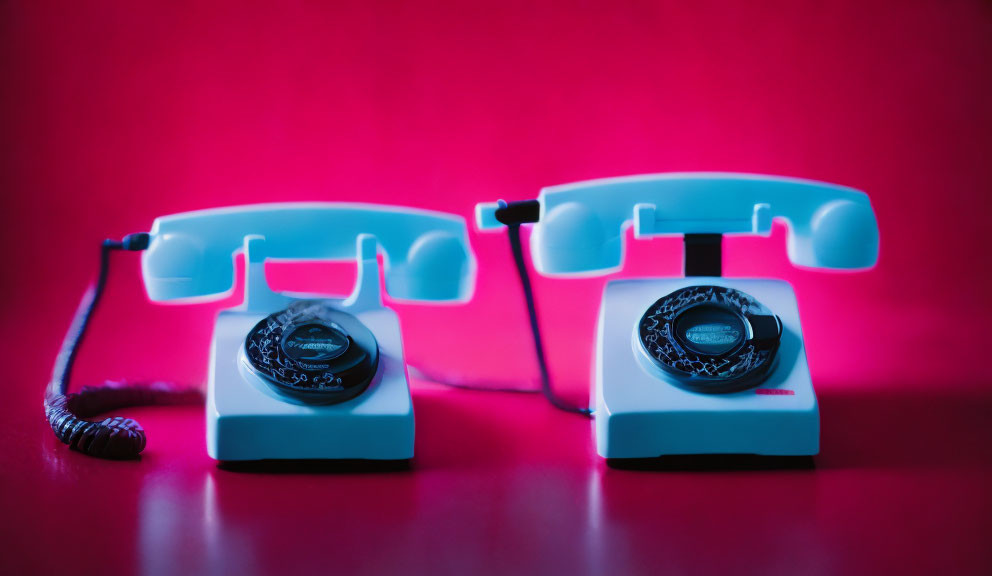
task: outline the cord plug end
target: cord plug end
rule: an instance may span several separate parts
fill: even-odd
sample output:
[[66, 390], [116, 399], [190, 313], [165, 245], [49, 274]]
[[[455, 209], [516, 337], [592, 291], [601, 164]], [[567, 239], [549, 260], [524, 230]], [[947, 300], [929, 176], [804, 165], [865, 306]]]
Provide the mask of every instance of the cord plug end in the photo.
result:
[[147, 249], [150, 243], [150, 234], [143, 232], [141, 233], [135, 233], [127, 235], [121, 240], [121, 248], [130, 251], [139, 251]]
[[540, 202], [537, 200], [526, 200], [517, 202], [501, 203], [501, 207], [496, 210], [494, 215], [497, 221], [507, 226], [538, 222], [540, 215]]

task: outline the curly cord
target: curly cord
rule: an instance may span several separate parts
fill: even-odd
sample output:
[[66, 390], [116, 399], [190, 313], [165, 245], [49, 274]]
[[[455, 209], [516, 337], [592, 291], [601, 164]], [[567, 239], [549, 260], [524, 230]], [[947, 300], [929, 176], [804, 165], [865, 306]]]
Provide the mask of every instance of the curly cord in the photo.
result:
[[73, 366], [91, 318], [103, 294], [109, 270], [110, 252], [116, 250], [140, 251], [147, 248], [150, 238], [146, 233], [127, 235], [122, 241], [106, 240], [101, 244], [99, 278], [83, 295], [58, 354], [44, 400], [45, 415], [57, 438], [72, 448], [92, 456], [111, 459], [132, 459], [138, 457], [146, 444], [145, 432], [138, 422], [130, 418], [112, 417], [96, 422], [83, 419], [108, 411], [125, 407], [143, 405], [187, 404], [203, 402], [202, 393], [197, 389], [180, 388], [171, 383], [159, 382], [141, 385], [127, 385], [112, 383], [103, 387], [85, 387], [78, 393], [67, 394]]
[[[127, 235], [122, 241], [106, 240], [101, 244], [100, 265], [97, 282], [84, 293], [58, 354], [44, 400], [45, 415], [57, 438], [72, 448], [92, 456], [111, 459], [133, 459], [138, 457], [146, 445], [146, 435], [140, 424], [131, 418], [113, 417], [97, 422], [84, 419], [108, 411], [131, 406], [189, 404], [203, 403], [203, 394], [197, 389], [181, 388], [172, 383], [158, 382], [137, 385], [110, 383], [102, 387], [84, 386], [80, 392], [67, 394], [73, 366], [90, 321], [102, 297], [108, 276], [110, 253], [115, 250], [141, 251], [147, 248], [150, 238], [146, 233]], [[533, 291], [524, 260], [520, 236], [520, 223], [507, 225], [511, 248], [525, 298], [540, 374], [541, 392], [554, 407], [569, 412], [589, 416], [593, 410], [571, 405], [558, 397], [552, 389], [534, 301]], [[501, 383], [465, 383], [426, 374], [412, 367], [418, 375], [453, 387], [504, 392], [533, 392], [523, 388], [508, 387]]]

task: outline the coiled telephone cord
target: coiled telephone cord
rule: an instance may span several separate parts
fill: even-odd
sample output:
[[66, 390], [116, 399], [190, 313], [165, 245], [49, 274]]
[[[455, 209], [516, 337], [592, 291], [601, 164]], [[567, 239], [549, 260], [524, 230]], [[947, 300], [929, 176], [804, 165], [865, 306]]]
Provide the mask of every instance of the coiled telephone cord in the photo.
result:
[[113, 417], [97, 422], [85, 419], [110, 411], [130, 406], [195, 404], [203, 402], [203, 394], [199, 389], [180, 387], [172, 383], [162, 382], [126, 384], [110, 383], [101, 387], [84, 386], [79, 392], [67, 394], [73, 366], [90, 321], [103, 293], [109, 270], [110, 253], [117, 250], [141, 251], [148, 247], [149, 234], [141, 233], [127, 236], [121, 241], [105, 240], [101, 246], [99, 275], [97, 281], [84, 293], [56, 360], [51, 379], [46, 390], [44, 402], [45, 415], [57, 439], [74, 449], [92, 456], [110, 459], [136, 459], [146, 445], [145, 432], [139, 423], [131, 418]]

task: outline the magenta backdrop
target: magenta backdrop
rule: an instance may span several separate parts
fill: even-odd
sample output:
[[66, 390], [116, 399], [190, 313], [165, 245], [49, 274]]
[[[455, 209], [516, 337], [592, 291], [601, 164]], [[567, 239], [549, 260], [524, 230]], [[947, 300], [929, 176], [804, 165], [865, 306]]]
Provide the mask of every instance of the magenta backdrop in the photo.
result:
[[[644, 571], [867, 572], [992, 573], [990, 384], [987, 349], [991, 319], [988, 223], [992, 205], [992, 3], [975, 2], [687, 3], [273, 3], [114, 3], [3, 2], [0, 6], [0, 149], [0, 241], [7, 249], [0, 301], [6, 374], [0, 413], [11, 425], [2, 452], [3, 567], [49, 573], [57, 566], [154, 572], [327, 567], [356, 571]], [[99, 240], [149, 228], [154, 216], [200, 208], [273, 201], [334, 200], [398, 204], [448, 211], [470, 218], [476, 201], [532, 199], [542, 186], [608, 176], [694, 170], [768, 173], [825, 180], [863, 189], [871, 196], [882, 232], [879, 265], [864, 274], [817, 273], [789, 266], [781, 227], [768, 239], [730, 239], [726, 243], [726, 275], [785, 278], [796, 288], [813, 378], [823, 405], [824, 450], [815, 472], [641, 474], [608, 470], [594, 456], [587, 422], [553, 411], [534, 397], [460, 392], [414, 382], [418, 434], [415, 470], [404, 474], [241, 475], [216, 469], [205, 454], [199, 409], [136, 410], [151, 438], [142, 463], [99, 463], [62, 449], [41, 420], [41, 391], [77, 298], [93, 276]], [[440, 307], [398, 304], [410, 363], [467, 377], [531, 380], [536, 372], [505, 235], [471, 233], [480, 271], [472, 303]], [[121, 255], [77, 372], [77, 382], [151, 378], [203, 382], [214, 313], [239, 299], [184, 307], [151, 305], [142, 292], [137, 256]], [[623, 271], [605, 278], [535, 281], [555, 384], [576, 402], [585, 402], [595, 318], [603, 283], [611, 278], [679, 274], [679, 239], [630, 243]], [[274, 286], [348, 292], [354, 265], [271, 267]], [[56, 538], [64, 555], [40, 554], [58, 508], [79, 518], [103, 519], [102, 533]], [[337, 551], [323, 550], [318, 527], [334, 532]], [[289, 521], [310, 527], [300, 535], [275, 529]]]

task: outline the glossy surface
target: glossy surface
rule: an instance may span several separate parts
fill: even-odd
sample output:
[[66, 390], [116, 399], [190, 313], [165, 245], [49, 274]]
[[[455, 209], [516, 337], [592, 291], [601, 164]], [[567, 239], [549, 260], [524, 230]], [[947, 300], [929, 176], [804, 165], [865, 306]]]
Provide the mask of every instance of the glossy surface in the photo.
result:
[[[992, 378], [988, 367], [992, 282], [988, 258], [992, 135], [992, 7], [986, 2], [844, 1], [810, 4], [616, 2], [611, 4], [298, 2], [80, 3], [0, 2], [0, 242], [4, 248], [0, 289], [0, 419], [0, 573], [509, 573], [989, 574], [992, 570]], [[785, 229], [775, 224], [770, 238], [729, 238], [724, 246], [726, 276], [786, 278], [795, 288], [824, 427], [817, 470], [642, 472], [607, 469], [595, 455], [590, 422], [552, 410], [536, 397], [451, 391], [414, 382], [418, 458], [410, 472], [363, 473], [288, 469], [253, 473], [218, 469], [206, 455], [203, 413], [197, 407], [131, 410], [149, 432], [142, 462], [99, 462], [65, 450], [44, 426], [41, 395], [63, 332], [96, 265], [100, 240], [150, 228], [155, 216], [264, 201], [339, 201], [410, 205], [468, 216], [480, 200], [534, 198], [543, 186], [609, 176], [695, 170], [771, 173], [842, 183], [868, 192], [880, 226], [881, 246], [877, 268], [857, 275], [796, 270], [787, 258]], [[469, 233], [479, 267], [474, 301], [450, 306], [395, 304], [411, 364], [466, 380], [485, 378], [523, 385], [535, 376], [524, 312], [505, 235]], [[241, 299], [188, 306], [154, 306], [144, 296], [138, 255], [116, 254], [106, 297], [79, 359], [74, 386], [124, 378], [204, 383], [214, 316]], [[682, 241], [662, 238], [633, 242], [630, 234], [622, 272], [601, 279], [533, 279], [554, 379], [569, 399], [586, 401], [596, 314], [607, 279], [679, 274]], [[351, 291], [355, 266], [270, 267], [277, 289]]]
[[[40, 417], [21, 424], [11, 440], [20, 444], [16, 454], [5, 453], [3, 555], [5, 573], [52, 573], [69, 566], [83, 573], [278, 573], [333, 570], [340, 573], [550, 573], [656, 573], [660, 570], [775, 574], [824, 573], [981, 574], [990, 566], [988, 539], [992, 509], [988, 490], [992, 463], [987, 420], [992, 400], [959, 395], [826, 392], [820, 395], [824, 418], [823, 449], [815, 470], [698, 471], [630, 471], [609, 469], [594, 455], [589, 422], [551, 409], [536, 397], [420, 388], [415, 394], [417, 459], [410, 471], [361, 472], [290, 466], [257, 471], [218, 470], [203, 448], [203, 416], [199, 409], [134, 410], [149, 433], [149, 447], [141, 462], [98, 462], [57, 446]], [[99, 526], [73, 533], [57, 520], [59, 510]]]

